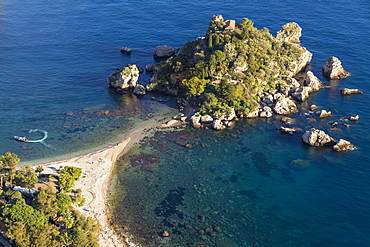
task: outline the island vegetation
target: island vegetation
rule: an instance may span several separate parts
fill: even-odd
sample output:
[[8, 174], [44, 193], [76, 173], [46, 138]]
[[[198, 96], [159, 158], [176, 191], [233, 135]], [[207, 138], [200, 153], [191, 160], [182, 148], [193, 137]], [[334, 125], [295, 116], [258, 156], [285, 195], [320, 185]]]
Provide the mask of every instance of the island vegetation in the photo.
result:
[[[311, 60], [311, 53], [305, 48], [299, 45], [299, 39], [302, 29], [295, 23], [286, 24], [276, 37], [272, 36], [267, 28], [257, 29], [252, 21], [245, 18], [238, 24], [231, 20], [224, 20], [222, 16], [214, 16], [209, 25], [206, 35], [195, 40], [185, 43], [179, 50], [177, 54], [157, 64], [155, 73], [148, 87], [149, 90], [164, 90], [174, 94], [178, 97], [178, 101], [184, 105], [199, 108], [202, 115], [207, 114], [215, 115], [228, 113], [233, 110], [242, 115], [258, 110], [260, 98], [264, 95], [276, 92], [280, 88], [287, 87], [291, 77], [301, 70]], [[305, 61], [304, 56], [308, 57]]]
[[[62, 167], [59, 171], [57, 176], [42, 176], [43, 167], [39, 166], [35, 169], [30, 165], [25, 165], [17, 169], [17, 166], [20, 161], [16, 154], [8, 152], [0, 156], [0, 176], [1, 182], [0, 199], [0, 218], [2, 225], [2, 232], [18, 246], [30, 247], [77, 246], [85, 247], [90, 246], [99, 246], [98, 242], [99, 226], [96, 221], [90, 217], [86, 217], [73, 208], [73, 204], [80, 206], [84, 204], [84, 199], [81, 194], [81, 190], [71, 191], [75, 181], [79, 180], [82, 172], [81, 168], [70, 166]], [[32, 190], [35, 185], [39, 185], [37, 191]]]

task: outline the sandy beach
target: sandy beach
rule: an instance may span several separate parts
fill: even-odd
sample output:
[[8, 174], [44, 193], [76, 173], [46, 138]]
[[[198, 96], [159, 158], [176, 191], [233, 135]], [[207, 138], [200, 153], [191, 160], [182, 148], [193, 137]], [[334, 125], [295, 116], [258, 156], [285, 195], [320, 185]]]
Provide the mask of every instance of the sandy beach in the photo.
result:
[[129, 147], [137, 142], [144, 137], [148, 130], [152, 129], [161, 124], [148, 121], [149, 122], [128, 132], [122, 142], [106, 148], [86, 154], [63, 160], [41, 164], [44, 168], [43, 174], [56, 174], [60, 166], [73, 166], [82, 168], [82, 175], [80, 180], [76, 182], [74, 189], [82, 189], [82, 193], [86, 200], [85, 205], [82, 207], [76, 208], [81, 212], [87, 216], [93, 217], [97, 219], [101, 228], [101, 233], [99, 239], [100, 246], [104, 247], [121, 246], [137, 246], [132, 243], [122, 241], [109, 226], [107, 214], [106, 200], [107, 198], [107, 187], [113, 166], [119, 156], [123, 154]]

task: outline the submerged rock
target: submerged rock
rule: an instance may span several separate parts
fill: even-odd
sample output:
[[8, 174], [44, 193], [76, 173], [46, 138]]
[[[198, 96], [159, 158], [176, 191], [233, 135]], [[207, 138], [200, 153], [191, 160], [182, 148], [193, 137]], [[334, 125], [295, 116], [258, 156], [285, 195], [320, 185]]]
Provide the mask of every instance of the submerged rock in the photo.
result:
[[294, 160], [289, 163], [289, 167], [296, 169], [300, 169], [299, 170], [308, 168], [309, 166], [310, 168], [310, 164], [308, 160], [298, 159], [296, 159]]
[[280, 129], [281, 132], [284, 133], [292, 135], [298, 130], [295, 128], [289, 128], [281, 126]]
[[345, 70], [342, 66], [341, 62], [337, 57], [331, 56], [326, 62], [322, 69], [322, 74], [328, 78], [331, 79], [339, 79], [347, 77], [351, 74]]
[[343, 139], [340, 139], [338, 143], [333, 146], [333, 148], [334, 150], [339, 152], [342, 151], [353, 150], [355, 147], [350, 142]]
[[343, 88], [345, 89], [341, 89], [341, 94], [343, 95], [358, 94], [362, 94], [363, 92], [357, 89], [355, 89]]
[[290, 124], [295, 121], [295, 119], [287, 117], [283, 117], [280, 121], [285, 124]]
[[334, 139], [324, 132], [324, 131], [313, 128], [310, 128], [312, 129], [306, 131], [303, 135], [302, 137], [302, 141], [307, 144], [313, 146], [319, 146], [334, 145], [335, 143]]

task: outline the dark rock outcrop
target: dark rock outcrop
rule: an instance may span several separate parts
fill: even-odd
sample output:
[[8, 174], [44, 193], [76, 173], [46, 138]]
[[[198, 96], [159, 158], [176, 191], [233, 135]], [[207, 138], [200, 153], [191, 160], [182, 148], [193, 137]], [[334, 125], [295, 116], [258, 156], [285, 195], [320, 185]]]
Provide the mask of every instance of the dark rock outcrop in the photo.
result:
[[121, 51], [120, 49], [121, 53], [126, 54], [128, 55], [132, 53], [132, 50], [131, 49], [127, 47], [123, 47], [122, 49], [121, 47]]
[[160, 59], [161, 58], [168, 58], [174, 55], [174, 51], [175, 51], [173, 47], [167, 45], [163, 45], [161, 46], [157, 46], [155, 49], [153, 54], [154, 58]]
[[137, 84], [134, 89], [133, 93], [137, 95], [144, 95], [146, 94], [146, 90], [144, 86], [140, 84]]

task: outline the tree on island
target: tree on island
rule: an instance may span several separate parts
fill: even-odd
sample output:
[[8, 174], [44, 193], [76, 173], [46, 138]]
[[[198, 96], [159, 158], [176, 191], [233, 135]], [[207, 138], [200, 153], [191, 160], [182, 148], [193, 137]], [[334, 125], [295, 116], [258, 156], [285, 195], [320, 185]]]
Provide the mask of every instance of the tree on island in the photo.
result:
[[0, 156], [0, 179], [1, 187], [5, 187], [4, 186], [6, 182], [10, 182], [10, 184], [12, 184], [15, 174], [17, 165], [20, 161], [20, 160], [16, 154], [8, 152], [4, 153], [6, 154]]
[[[18, 191], [13, 191], [11, 187], [0, 192], [0, 198], [3, 204], [0, 208], [0, 218], [5, 224], [7, 235], [14, 241], [17, 246], [24, 247], [48, 247], [71, 246], [82, 247], [99, 246], [98, 242], [98, 238], [100, 231], [97, 221], [90, 217], [86, 217], [73, 209], [71, 196], [63, 193], [59, 193], [49, 188], [47, 190], [40, 188], [34, 195], [31, 201], [29, 195], [25, 195]], [[30, 165], [25, 165], [16, 170], [16, 166], [20, 161], [16, 154], [6, 153], [0, 157], [0, 174], [2, 174], [3, 183], [13, 182], [14, 184], [30, 188], [37, 182], [38, 177], [34, 168]], [[63, 190], [69, 190], [73, 187], [74, 181], [78, 180], [82, 172], [81, 168], [67, 166], [60, 170], [59, 182]], [[78, 203], [83, 203], [83, 197], [79, 193], [80, 197]]]
[[28, 164], [19, 168], [15, 173], [14, 180], [14, 184], [18, 186], [24, 187], [28, 189], [29, 189], [35, 185], [38, 181], [38, 177], [35, 170], [34, 169], [30, 164]]
[[60, 169], [58, 180], [60, 189], [60, 191], [69, 192], [70, 192], [72, 187], [74, 186], [74, 182], [78, 180], [79, 180], [80, 177], [82, 173], [82, 169], [80, 168], [75, 167], [71, 166], [64, 166], [61, 171]]

